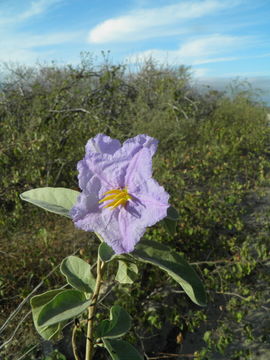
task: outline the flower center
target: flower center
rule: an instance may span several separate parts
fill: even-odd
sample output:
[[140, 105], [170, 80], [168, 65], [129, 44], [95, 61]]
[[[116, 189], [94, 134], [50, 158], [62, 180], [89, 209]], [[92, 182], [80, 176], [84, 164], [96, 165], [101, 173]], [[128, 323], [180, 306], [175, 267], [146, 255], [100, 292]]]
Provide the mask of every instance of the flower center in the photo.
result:
[[101, 203], [107, 201], [112, 200], [111, 202], [104, 206], [104, 208], [110, 207], [113, 209], [121, 205], [125, 206], [128, 200], [133, 198], [132, 197], [128, 192], [126, 187], [122, 189], [116, 189], [110, 190], [106, 192], [102, 195], [104, 197], [98, 202]]

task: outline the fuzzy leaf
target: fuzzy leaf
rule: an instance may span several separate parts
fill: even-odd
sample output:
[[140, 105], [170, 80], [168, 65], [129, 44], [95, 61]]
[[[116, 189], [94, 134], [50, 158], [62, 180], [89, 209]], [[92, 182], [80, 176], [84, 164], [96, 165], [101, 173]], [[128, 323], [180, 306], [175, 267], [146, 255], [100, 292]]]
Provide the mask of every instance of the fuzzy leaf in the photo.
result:
[[124, 284], [132, 284], [135, 280], [137, 276], [138, 272], [138, 269], [136, 264], [131, 262], [126, 262], [122, 260], [119, 260], [118, 263], [118, 268], [117, 273], [115, 279], [116, 280], [121, 283]]
[[42, 308], [37, 319], [37, 326], [47, 326], [54, 325], [77, 316], [87, 309], [91, 302], [92, 301], [86, 298], [83, 292], [77, 290], [69, 289], [58, 294], [49, 302]]
[[105, 347], [113, 360], [143, 360], [143, 356], [130, 344], [127, 342], [122, 340], [104, 339], [103, 338], [103, 342]]
[[66, 278], [68, 283], [74, 288], [81, 291], [88, 293], [93, 293], [95, 285], [95, 280], [92, 274], [90, 265], [86, 262], [78, 257], [74, 256], [69, 256], [63, 260], [60, 267], [60, 271], [63, 273]]
[[104, 242], [102, 242], [99, 246], [98, 253], [100, 257], [103, 262], [108, 262], [112, 260], [116, 254], [115, 253], [111, 247]]
[[202, 306], [206, 306], [206, 294], [202, 283], [200, 279], [193, 268], [185, 261], [183, 257], [176, 253], [172, 251], [166, 246], [156, 242], [152, 241], [141, 241], [132, 253], [134, 257], [140, 260], [157, 266], [161, 269], [167, 272], [174, 280], [178, 282], [189, 297], [192, 301], [198, 305]]
[[167, 211], [167, 217], [165, 217], [171, 220], [176, 221], [179, 219], [179, 215], [177, 211], [174, 207], [170, 206]]
[[164, 218], [163, 222], [165, 226], [166, 229], [170, 235], [174, 235], [176, 231], [176, 221], [169, 219], [171, 218], [165, 217], [167, 218]]
[[69, 212], [76, 202], [77, 198], [80, 193], [77, 191], [65, 188], [43, 187], [45, 188], [39, 188], [30, 190], [20, 194], [21, 199], [25, 201], [29, 202], [50, 212], [51, 212], [70, 218]]
[[115, 305], [111, 307], [110, 312], [110, 320], [104, 320], [99, 323], [96, 330], [97, 337], [108, 338], [115, 338], [123, 336], [130, 328], [131, 326], [131, 320], [130, 316], [123, 308], [118, 305]]
[[32, 297], [30, 301], [32, 312], [34, 324], [37, 331], [45, 340], [50, 340], [54, 338], [58, 335], [61, 330], [61, 324], [57, 324], [49, 326], [41, 326], [37, 325], [37, 320], [42, 309], [46, 304], [52, 300], [55, 296], [65, 290], [61, 289], [55, 289], [57, 290], [52, 290], [42, 294]]

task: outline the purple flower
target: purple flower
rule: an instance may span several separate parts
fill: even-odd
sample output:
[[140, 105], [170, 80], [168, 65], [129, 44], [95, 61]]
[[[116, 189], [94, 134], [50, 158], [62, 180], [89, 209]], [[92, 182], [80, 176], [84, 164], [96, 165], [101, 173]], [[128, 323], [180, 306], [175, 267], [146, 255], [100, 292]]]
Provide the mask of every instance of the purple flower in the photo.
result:
[[72, 208], [70, 213], [76, 226], [84, 230], [97, 232], [104, 240], [118, 254], [131, 252], [144, 233], [147, 227], [153, 225], [165, 217], [167, 213], [169, 194], [152, 177], [152, 158], [157, 148], [157, 140], [146, 135], [139, 135], [124, 142], [122, 146], [119, 141], [99, 133], [95, 138], [91, 138], [86, 145], [86, 154], [83, 160], [79, 161], [77, 166], [79, 183], [82, 192], [78, 197], [76, 205]]

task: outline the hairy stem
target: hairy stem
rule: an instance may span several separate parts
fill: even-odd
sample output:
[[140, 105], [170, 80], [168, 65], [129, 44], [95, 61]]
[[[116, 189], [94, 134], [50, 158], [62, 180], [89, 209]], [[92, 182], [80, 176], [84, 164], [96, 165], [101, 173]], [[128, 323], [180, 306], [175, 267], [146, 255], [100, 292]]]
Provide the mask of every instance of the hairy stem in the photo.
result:
[[100, 289], [101, 285], [102, 277], [104, 271], [105, 263], [101, 261], [100, 257], [98, 255], [97, 266], [97, 275], [95, 287], [92, 297], [90, 306], [88, 308], [87, 331], [86, 345], [86, 349], [85, 360], [92, 360], [94, 347], [93, 346], [93, 322], [96, 310], [96, 307], [98, 299]]

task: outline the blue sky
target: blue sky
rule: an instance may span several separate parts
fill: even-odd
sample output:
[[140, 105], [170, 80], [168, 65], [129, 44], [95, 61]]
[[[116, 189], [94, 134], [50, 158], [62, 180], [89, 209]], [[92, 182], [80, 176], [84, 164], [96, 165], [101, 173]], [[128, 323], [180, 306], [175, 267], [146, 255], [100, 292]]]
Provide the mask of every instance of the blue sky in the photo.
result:
[[113, 62], [135, 64], [151, 56], [161, 63], [191, 65], [195, 77], [204, 78], [244, 77], [249, 78], [270, 78], [270, 0], [264, 0], [158, 0], [23, 0], [0, 0], [0, 62], [17, 62], [23, 64], [32, 64], [36, 62], [49, 62], [54, 59], [59, 63], [79, 63], [80, 51], [88, 51], [100, 58], [101, 51], [110, 51], [110, 56]]

